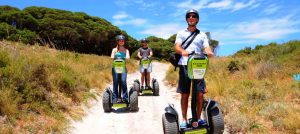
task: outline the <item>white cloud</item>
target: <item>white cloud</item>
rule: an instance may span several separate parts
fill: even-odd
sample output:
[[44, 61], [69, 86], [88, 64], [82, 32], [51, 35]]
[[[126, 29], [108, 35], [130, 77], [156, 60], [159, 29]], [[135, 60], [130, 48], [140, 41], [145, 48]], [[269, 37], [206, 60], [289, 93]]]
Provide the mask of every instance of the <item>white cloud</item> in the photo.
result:
[[178, 24], [171, 23], [167, 24], [157, 25], [151, 27], [147, 29], [140, 33], [143, 33], [141, 34], [152, 35], [158, 37], [160, 37], [166, 39], [167, 39], [174, 34], [175, 34], [180, 30], [184, 29], [185, 26]]
[[137, 18], [133, 18], [135, 19], [130, 19], [128, 22], [128, 24], [131, 24], [139, 26], [145, 24], [146, 22], [146, 20], [145, 19]]
[[295, 19], [294, 20], [292, 16], [286, 16], [288, 17], [283, 17], [275, 19], [260, 19], [250, 22], [243, 22], [235, 24], [230, 25], [225, 28], [220, 28], [220, 29], [213, 32], [215, 39], [220, 41], [221, 42], [231, 42], [244, 40], [245, 42], [248, 40], [262, 40], [266, 41], [271, 40], [275, 40], [282, 39], [286, 36], [290, 34], [296, 33], [300, 33], [300, 21]]
[[187, 10], [187, 9], [191, 9], [191, 8], [199, 10], [200, 9], [204, 7], [204, 5], [205, 5], [210, 1], [208, 0], [201, 0], [196, 3], [193, 3], [192, 0], [187, 0], [189, 1], [186, 1], [176, 4], [176, 7], [181, 8]]
[[257, 6], [256, 3], [256, 1], [254, 0], [252, 0], [247, 3], [243, 3], [241, 2], [235, 3], [233, 7], [232, 6], [232, 11], [234, 11], [241, 10], [241, 9], [253, 6]]
[[112, 17], [113, 18], [113, 22], [114, 24], [119, 26], [124, 25], [129, 25], [140, 26], [144, 25], [147, 21], [146, 19], [138, 18], [136, 18], [130, 15], [125, 12], [118, 12], [117, 14]]
[[125, 12], [120, 12], [118, 13], [111, 18], [115, 19], [123, 19], [128, 17], [128, 14]]
[[193, 8], [199, 10], [204, 8], [208, 8], [220, 10], [226, 10], [237, 11], [246, 8], [252, 9], [257, 7], [260, 5], [256, 0], [252, 0], [246, 3], [240, 2], [236, 2], [233, 0], [223, 0], [215, 2], [211, 2], [211, 0], [201, 0], [197, 2], [194, 3], [192, 0], [188, 0], [180, 3], [176, 5], [174, 5], [180, 9], [177, 10], [188, 9]]
[[280, 8], [281, 7], [274, 5], [276, 4], [273, 4], [271, 5], [266, 8], [265, 9], [263, 12], [268, 15], [272, 14], [279, 10]]
[[232, 3], [232, 0], [224, 0], [222, 1], [210, 3], [205, 7], [207, 8], [216, 8], [225, 9], [229, 8]]

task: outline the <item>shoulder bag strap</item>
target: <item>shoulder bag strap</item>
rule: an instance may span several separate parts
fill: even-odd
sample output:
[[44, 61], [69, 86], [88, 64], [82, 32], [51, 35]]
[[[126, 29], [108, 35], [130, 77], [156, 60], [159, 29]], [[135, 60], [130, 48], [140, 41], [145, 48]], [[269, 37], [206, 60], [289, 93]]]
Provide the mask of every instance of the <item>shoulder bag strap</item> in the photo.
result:
[[184, 43], [185, 45], [185, 42], [196, 32], [192, 32], [182, 43], [181, 45], [182, 47]]
[[191, 43], [192, 43], [194, 39], [197, 35], [199, 32], [200, 34], [200, 30], [196, 29], [195, 33], [193, 37], [191, 39], [183, 49], [184, 49], [188, 48]]

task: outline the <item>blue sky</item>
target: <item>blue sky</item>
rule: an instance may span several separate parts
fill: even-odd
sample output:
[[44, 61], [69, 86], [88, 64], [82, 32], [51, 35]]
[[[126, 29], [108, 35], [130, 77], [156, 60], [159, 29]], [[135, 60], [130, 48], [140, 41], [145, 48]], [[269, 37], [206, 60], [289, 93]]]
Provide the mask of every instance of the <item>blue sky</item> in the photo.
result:
[[155, 0], [64, 0], [1, 0], [0, 5], [10, 5], [22, 9], [29, 6], [39, 6], [67, 10], [75, 12], [84, 12], [89, 15], [104, 18], [128, 33], [128, 34], [137, 39], [145, 38], [151, 35], [167, 39], [172, 35], [187, 27], [185, 20], [185, 13], [187, 9], [193, 8], [198, 10], [200, 14], [200, 21], [197, 27], [202, 31], [210, 31], [212, 38], [220, 42], [220, 47], [217, 55], [222, 56], [230, 55], [248, 46], [253, 48], [256, 45], [264, 45], [272, 42], [283, 43], [291, 40], [300, 39], [300, 0], [213, 0], [162, 0], [161, 1]]

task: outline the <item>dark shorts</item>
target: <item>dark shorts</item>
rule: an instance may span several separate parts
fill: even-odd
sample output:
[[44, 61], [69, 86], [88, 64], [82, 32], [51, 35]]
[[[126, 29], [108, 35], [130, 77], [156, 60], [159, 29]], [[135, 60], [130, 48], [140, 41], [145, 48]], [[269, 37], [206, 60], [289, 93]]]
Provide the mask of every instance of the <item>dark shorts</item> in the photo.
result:
[[[189, 79], [187, 70], [187, 66], [185, 65], [179, 65], [179, 78], [177, 92], [180, 93], [190, 93], [191, 85], [191, 79]], [[194, 80], [194, 81], [196, 85], [196, 92], [199, 92], [204, 93], [205, 89], [206, 86], [205, 81], [204, 79], [196, 79], [198, 80]]]

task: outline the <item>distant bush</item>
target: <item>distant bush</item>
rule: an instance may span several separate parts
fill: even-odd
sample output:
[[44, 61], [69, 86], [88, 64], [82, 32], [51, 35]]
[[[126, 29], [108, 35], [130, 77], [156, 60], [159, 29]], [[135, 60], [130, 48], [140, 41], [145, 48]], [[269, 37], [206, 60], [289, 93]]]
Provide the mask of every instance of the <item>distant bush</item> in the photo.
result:
[[271, 76], [268, 75], [272, 75], [272, 73], [279, 68], [279, 65], [273, 62], [265, 62], [261, 63], [258, 67], [257, 72], [256, 70], [256, 75], [257, 79], [261, 79], [266, 78]]
[[259, 114], [274, 122], [272, 123], [274, 123], [279, 119], [285, 117], [286, 113], [287, 113], [288, 105], [287, 105], [283, 103], [271, 103], [259, 111]]
[[230, 73], [234, 73], [234, 72], [246, 69], [246, 64], [238, 60], [232, 60], [232, 62], [231, 60], [227, 66], [227, 68]]
[[37, 38], [37, 37], [36, 33], [29, 30], [25, 30], [27, 29], [23, 30], [17, 30], [17, 33], [13, 34], [7, 38], [8, 40], [15, 41], [20, 41], [26, 44], [34, 44], [36, 42]]
[[1, 68], [5, 67], [9, 65], [11, 61], [9, 60], [11, 60], [9, 56], [8, 52], [3, 52], [5, 51], [0, 50], [0, 68]]

